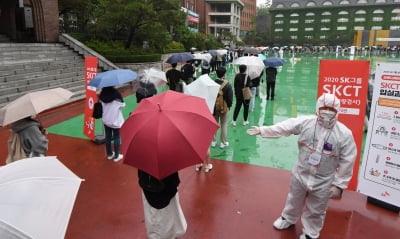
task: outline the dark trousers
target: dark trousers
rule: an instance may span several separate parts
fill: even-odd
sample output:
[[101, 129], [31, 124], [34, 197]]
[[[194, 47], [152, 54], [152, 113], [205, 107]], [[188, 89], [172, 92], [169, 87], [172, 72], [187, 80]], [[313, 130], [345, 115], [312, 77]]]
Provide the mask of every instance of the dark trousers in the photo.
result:
[[120, 150], [120, 129], [118, 128], [112, 128], [105, 125], [104, 124], [105, 132], [105, 140], [106, 150], [107, 156], [111, 156], [113, 153], [111, 142], [114, 141], [114, 157], [117, 158]]
[[274, 99], [275, 91], [275, 81], [273, 82], [267, 82], [267, 91], [266, 93], [267, 97], [267, 101], [270, 97], [271, 95], [271, 99]]
[[241, 108], [242, 104], [243, 104], [244, 108], [243, 117], [244, 117], [244, 121], [247, 121], [248, 117], [249, 106], [250, 100], [246, 100], [237, 98], [236, 101], [234, 112], [233, 119], [233, 121], [236, 121], [237, 118]]

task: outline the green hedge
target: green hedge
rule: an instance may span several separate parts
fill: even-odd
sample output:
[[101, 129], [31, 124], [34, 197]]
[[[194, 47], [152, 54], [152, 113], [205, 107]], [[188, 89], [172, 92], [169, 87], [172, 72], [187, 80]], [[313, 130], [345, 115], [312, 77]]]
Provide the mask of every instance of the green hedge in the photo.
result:
[[161, 61], [161, 54], [152, 54], [150, 55], [123, 55], [125, 56], [117, 55], [119, 56], [113, 55], [102, 55], [106, 58], [112, 62], [117, 63], [133, 63], [150, 62], [154, 62]]

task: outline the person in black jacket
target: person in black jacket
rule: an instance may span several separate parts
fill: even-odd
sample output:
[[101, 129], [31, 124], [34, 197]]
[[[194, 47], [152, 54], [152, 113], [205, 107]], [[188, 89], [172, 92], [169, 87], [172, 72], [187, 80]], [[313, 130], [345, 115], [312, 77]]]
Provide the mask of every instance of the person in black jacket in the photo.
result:
[[248, 119], [248, 115], [250, 99], [246, 100], [244, 99], [242, 89], [245, 87], [251, 87], [251, 81], [250, 77], [246, 73], [247, 69], [247, 65], [239, 65], [239, 73], [235, 75], [234, 84], [234, 89], [235, 93], [236, 101], [233, 117], [232, 125], [236, 127], [236, 121], [242, 105], [244, 106], [244, 110], [243, 115], [244, 118], [243, 125], [248, 125], [249, 123]]
[[178, 188], [180, 181], [178, 171], [160, 180], [139, 169], [138, 174], [139, 184], [142, 189], [142, 195], [144, 210], [145, 222], [147, 233], [147, 237], [150, 239], [165, 239], [176, 238], [185, 234], [187, 227], [187, 223], [184, 216], [179, 201]]
[[275, 84], [276, 80], [277, 70], [275, 67], [267, 67], [266, 70], [266, 74], [267, 92], [267, 98], [265, 99], [270, 100], [268, 99], [274, 100], [275, 92]]
[[177, 65], [177, 63], [174, 63], [170, 66], [173, 67], [166, 72], [167, 84], [169, 87], [169, 89], [174, 91], [181, 92], [183, 91], [183, 89], [180, 81], [182, 80], [182, 76], [181, 72], [176, 69]]

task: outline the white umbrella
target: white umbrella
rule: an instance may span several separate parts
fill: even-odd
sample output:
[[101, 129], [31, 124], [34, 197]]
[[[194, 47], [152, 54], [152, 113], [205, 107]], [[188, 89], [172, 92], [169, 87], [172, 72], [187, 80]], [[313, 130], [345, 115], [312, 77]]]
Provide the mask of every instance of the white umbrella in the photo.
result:
[[0, 167], [0, 238], [34, 238], [47, 239], [64, 238], [67, 227], [78, 190], [82, 180], [73, 173], [60, 162], [55, 156], [51, 157], [37, 157], [20, 160], [4, 166]]
[[218, 55], [222, 56], [223, 55], [227, 54], [228, 51], [225, 49], [220, 49], [216, 50]]
[[265, 66], [262, 59], [260, 57], [256, 56], [242, 56], [244, 57], [240, 57], [233, 61], [233, 64], [242, 65], [242, 64], [247, 66], [247, 73], [251, 79], [253, 79], [260, 76], [265, 67]]
[[209, 53], [197, 53], [193, 54], [195, 60], [200, 60], [205, 61], [209, 63], [211, 61], [212, 57], [213, 56]]
[[183, 89], [185, 94], [186, 94], [199, 97], [205, 99], [208, 107], [209, 108], [211, 113], [215, 112], [214, 111], [215, 102], [217, 97], [220, 85], [210, 78], [207, 74], [203, 74], [193, 82], [188, 85], [184, 85]]
[[55, 88], [53, 89], [45, 90], [28, 93], [23, 96], [16, 99], [0, 109], [0, 126], [4, 126], [24, 118], [35, 115], [43, 111], [54, 107], [63, 103], [69, 99], [73, 94], [71, 91], [61, 88]]
[[167, 83], [166, 74], [166, 73], [156, 68], [152, 67], [152, 68], [145, 69], [139, 72], [140, 81], [145, 82], [145, 83], [150, 82], [157, 86], [165, 85]]

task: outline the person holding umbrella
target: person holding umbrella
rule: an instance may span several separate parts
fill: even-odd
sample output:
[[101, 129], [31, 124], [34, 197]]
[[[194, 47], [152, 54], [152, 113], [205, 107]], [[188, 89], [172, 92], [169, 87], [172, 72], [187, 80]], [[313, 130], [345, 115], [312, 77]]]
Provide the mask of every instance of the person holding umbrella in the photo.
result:
[[[104, 125], [105, 131], [105, 142], [107, 157], [108, 160], [112, 160], [112, 158], [115, 163], [119, 161], [123, 158], [123, 154], [119, 154], [120, 150], [120, 129], [124, 121], [123, 114], [122, 116], [121, 108], [125, 106], [125, 104], [121, 95], [114, 87], [110, 86], [108, 87], [102, 88], [99, 99], [102, 105], [103, 110], [102, 119]], [[111, 144], [112, 140], [114, 143], [114, 152], [112, 149]]]
[[169, 87], [169, 89], [174, 91], [181, 92], [182, 92], [182, 87], [180, 82], [182, 78], [182, 76], [181, 72], [176, 69], [177, 65], [177, 63], [173, 63], [172, 62], [171, 67], [173, 67], [166, 72], [167, 83]]
[[251, 80], [248, 74], [246, 74], [247, 69], [247, 65], [241, 64], [243, 65], [239, 65], [239, 73], [235, 75], [234, 84], [234, 89], [236, 100], [236, 102], [233, 117], [232, 125], [236, 127], [236, 121], [240, 111], [242, 105], [244, 106], [244, 110], [243, 115], [244, 118], [243, 125], [249, 125], [248, 116], [250, 99], [246, 100], [244, 99], [242, 89], [245, 87], [250, 87], [251, 83]]
[[[46, 138], [47, 130], [33, 117], [27, 117], [11, 124], [12, 134], [9, 141], [10, 145], [16, 145], [12, 143], [19, 136], [19, 141], [26, 155], [22, 155], [22, 158], [14, 158], [9, 154], [6, 161], [7, 164], [23, 158], [32, 157], [45, 156], [47, 152], [48, 148], [48, 139]], [[9, 149], [9, 153], [12, 152], [18, 149]]]
[[269, 99], [274, 100], [275, 92], [275, 84], [276, 80], [277, 70], [275, 67], [267, 67], [265, 71], [266, 71], [266, 85], [267, 89], [266, 94], [266, 99], [269, 100]]
[[163, 238], [167, 239], [179, 237], [186, 233], [187, 223], [180, 205], [178, 192], [178, 188], [180, 181], [178, 171], [160, 180], [143, 171], [138, 168], [138, 182], [142, 190], [142, 197], [147, 235], [148, 239], [159, 239]]

